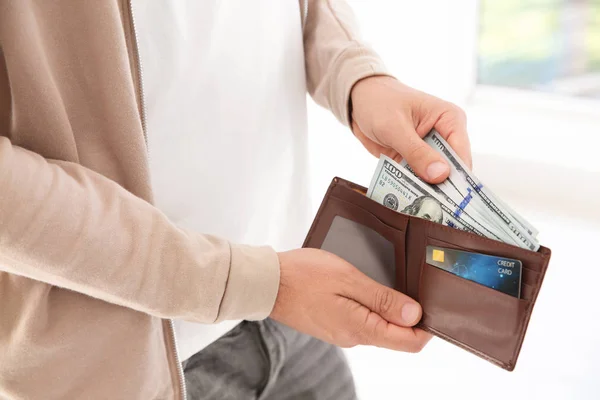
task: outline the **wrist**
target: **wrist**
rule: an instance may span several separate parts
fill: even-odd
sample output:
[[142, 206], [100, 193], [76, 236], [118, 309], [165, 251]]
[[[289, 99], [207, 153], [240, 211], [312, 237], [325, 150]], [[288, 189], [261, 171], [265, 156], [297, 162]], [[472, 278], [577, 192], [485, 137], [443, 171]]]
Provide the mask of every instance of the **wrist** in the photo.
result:
[[388, 75], [373, 75], [358, 80], [352, 87], [349, 100], [351, 103], [357, 100], [356, 98], [360, 96], [366, 89], [370, 87], [379, 85], [386, 86], [391, 82], [394, 84], [398, 84], [399, 82], [395, 77]]
[[279, 278], [279, 285], [277, 293], [273, 307], [270, 313], [269, 317], [275, 320], [280, 321], [283, 314], [283, 305], [285, 302], [285, 298], [289, 296], [289, 290], [287, 269], [288, 265], [288, 252], [278, 252], [277, 255], [279, 262], [280, 273]]
[[350, 91], [350, 95], [348, 101], [348, 119], [350, 122], [350, 126], [352, 126], [353, 114], [357, 104], [360, 104], [360, 99], [364, 93], [370, 92], [376, 86], [385, 87], [391, 85], [398, 85], [400, 82], [394, 77], [390, 75], [370, 75], [355, 82]]

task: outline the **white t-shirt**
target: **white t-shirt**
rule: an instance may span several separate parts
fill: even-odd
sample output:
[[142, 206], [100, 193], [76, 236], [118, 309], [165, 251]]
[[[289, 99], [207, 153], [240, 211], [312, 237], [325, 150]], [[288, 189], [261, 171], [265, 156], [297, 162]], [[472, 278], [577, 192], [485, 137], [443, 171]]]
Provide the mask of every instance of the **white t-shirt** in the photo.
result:
[[[311, 215], [308, 188], [305, 73], [299, 0], [207, 0], [149, 1], [133, 0], [133, 7], [144, 82], [150, 167], [156, 205], [176, 224], [198, 232], [214, 234], [238, 243], [272, 245], [277, 251], [300, 247], [310, 222]], [[212, 325], [175, 321], [180, 357], [185, 360], [233, 328], [239, 320]]]

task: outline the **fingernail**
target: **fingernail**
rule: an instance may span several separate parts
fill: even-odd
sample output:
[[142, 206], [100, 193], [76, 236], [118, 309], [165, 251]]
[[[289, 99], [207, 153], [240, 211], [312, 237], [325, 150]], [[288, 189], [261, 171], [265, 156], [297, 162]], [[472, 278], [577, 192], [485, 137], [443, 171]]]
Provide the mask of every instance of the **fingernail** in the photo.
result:
[[430, 179], [435, 179], [446, 173], [448, 171], [448, 167], [445, 163], [438, 161], [432, 163], [427, 167], [427, 171], [426, 171], [429, 178]]
[[402, 308], [401, 314], [403, 321], [407, 324], [411, 324], [415, 322], [419, 316], [420, 312], [420, 307], [417, 305], [413, 303], [406, 303]]

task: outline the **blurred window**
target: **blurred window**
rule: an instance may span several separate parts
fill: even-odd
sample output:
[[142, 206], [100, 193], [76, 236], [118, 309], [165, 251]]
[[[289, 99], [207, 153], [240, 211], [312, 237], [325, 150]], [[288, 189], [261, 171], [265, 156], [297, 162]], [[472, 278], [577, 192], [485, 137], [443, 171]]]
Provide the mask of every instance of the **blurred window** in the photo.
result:
[[477, 84], [518, 88], [581, 97], [600, 99], [600, 0], [480, 0], [480, 22], [478, 39], [477, 66]]

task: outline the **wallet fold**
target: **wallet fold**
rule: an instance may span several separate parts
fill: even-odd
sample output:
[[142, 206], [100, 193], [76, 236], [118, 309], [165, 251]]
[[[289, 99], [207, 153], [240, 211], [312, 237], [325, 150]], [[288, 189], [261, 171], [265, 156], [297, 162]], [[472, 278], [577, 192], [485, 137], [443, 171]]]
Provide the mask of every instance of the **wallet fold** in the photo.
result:
[[[538, 253], [394, 211], [366, 197], [366, 188], [336, 177], [332, 181], [304, 242], [304, 247], [320, 248], [338, 255], [378, 282], [406, 294], [420, 303], [423, 310], [423, 317], [417, 326], [511, 372], [515, 367], [528, 325], [551, 255], [550, 249], [541, 246]], [[426, 263], [426, 248], [429, 245], [516, 259], [522, 262], [522, 281], [520, 299], [443, 271]]]

